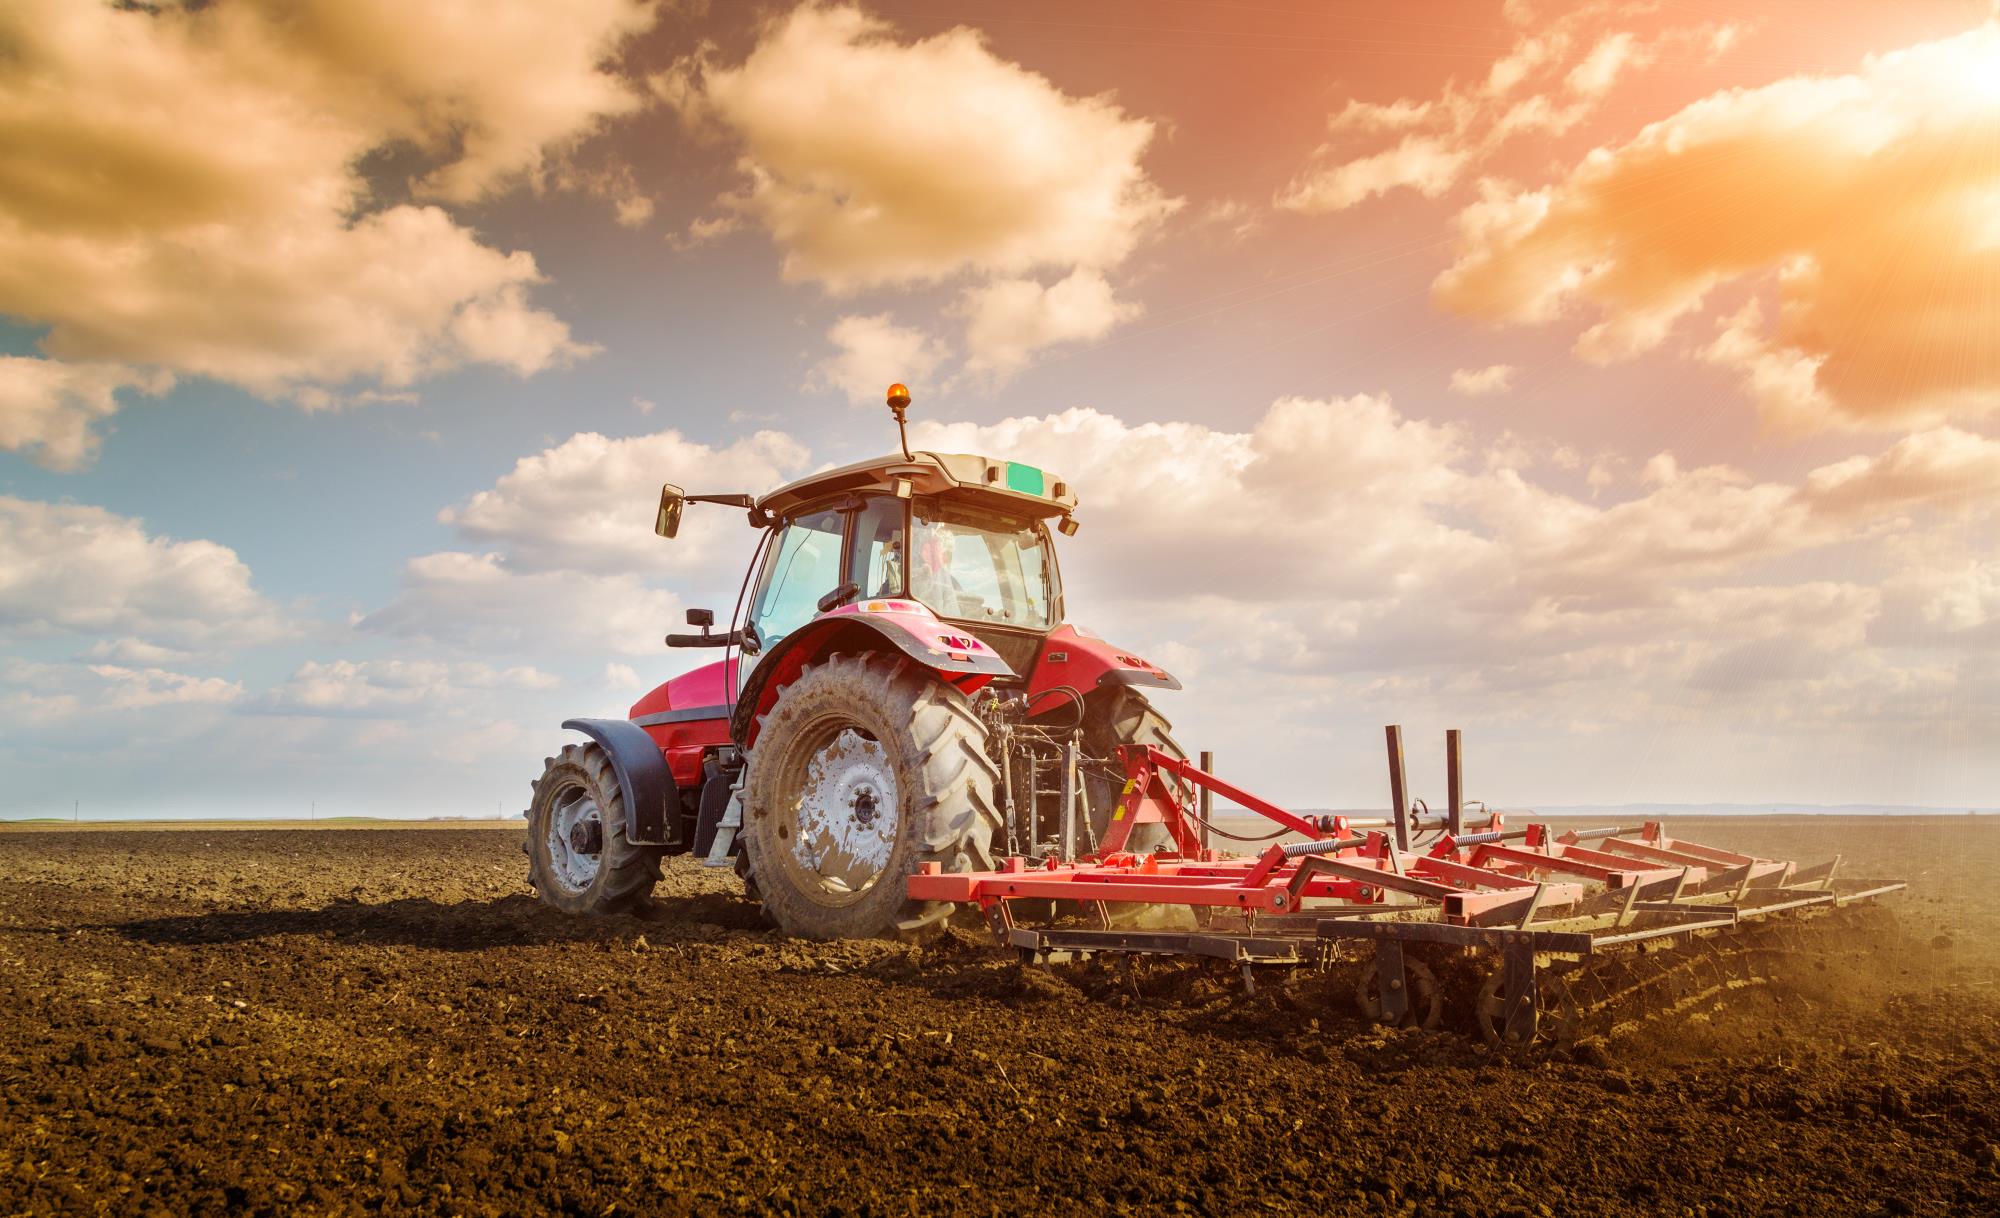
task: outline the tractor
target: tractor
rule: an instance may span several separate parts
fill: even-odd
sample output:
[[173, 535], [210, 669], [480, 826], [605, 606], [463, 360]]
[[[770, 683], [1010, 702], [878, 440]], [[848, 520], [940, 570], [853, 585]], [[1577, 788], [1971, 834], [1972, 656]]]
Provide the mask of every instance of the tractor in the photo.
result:
[[[693, 852], [711, 866], [733, 867], [769, 922], [788, 934], [821, 939], [921, 935], [941, 925], [953, 903], [912, 897], [912, 875], [991, 872], [1002, 859], [1070, 859], [1113, 833], [1125, 773], [1117, 758], [1133, 745], [1185, 758], [1146, 692], [1181, 687], [1169, 672], [1069, 621], [1053, 537], [1077, 533], [1075, 490], [1045, 469], [1001, 458], [909, 450], [906, 388], [894, 385], [887, 398], [901, 441], [899, 452], [810, 475], [760, 495], [662, 490], [654, 531], [672, 540], [690, 503], [742, 509], [756, 538], [743, 588], [723, 630], [709, 608], [686, 611], [695, 633], [667, 635], [667, 647], [718, 649], [723, 658], [658, 685], [619, 719], [569, 719], [562, 726], [588, 737], [547, 760], [526, 815], [530, 880], [544, 903], [579, 915], [636, 911], [649, 901], [665, 855]], [[1158, 825], [1116, 827], [1121, 846], [1144, 850], [1162, 831]]]
[[[692, 852], [714, 867], [733, 867], [774, 926], [805, 938], [923, 936], [957, 909], [976, 912], [999, 944], [1035, 966], [1100, 957], [1189, 956], [1237, 967], [1253, 991], [1259, 970], [1352, 968], [1355, 1004], [1370, 1021], [1436, 1028], [1448, 1006], [1491, 1045], [1515, 1049], [1610, 1035], [1772, 976], [1770, 962], [1798, 949], [1801, 923], [1847, 927], [1842, 910], [1904, 889], [1902, 880], [1839, 876], [1840, 858], [1805, 867], [1671, 835], [1662, 823], [1560, 829], [1545, 822], [1512, 827], [1500, 810], [1464, 797], [1461, 733], [1447, 730], [1445, 811], [1409, 794], [1400, 725], [1385, 725], [1390, 804], [1386, 817], [1288, 811], [1190, 761], [1145, 695], [1180, 684], [1162, 669], [1069, 622], [1052, 538], [1077, 532], [1073, 489], [1041, 468], [984, 456], [909, 451], [904, 387], [888, 394], [902, 441], [899, 453], [815, 474], [760, 496], [662, 491], [655, 531], [672, 539], [688, 503], [744, 509], [759, 539], [726, 630], [703, 608], [686, 614], [699, 633], [667, 636], [669, 646], [722, 649], [723, 659], [659, 685], [619, 720], [571, 719], [563, 725], [590, 738], [548, 760], [527, 813], [530, 878], [545, 903], [575, 913], [629, 912], [647, 903], [666, 854]], [[1262, 836], [1221, 829], [1211, 818], [1214, 797], [1265, 824]], [[1210, 847], [1213, 835], [1260, 847], [1246, 854]]]

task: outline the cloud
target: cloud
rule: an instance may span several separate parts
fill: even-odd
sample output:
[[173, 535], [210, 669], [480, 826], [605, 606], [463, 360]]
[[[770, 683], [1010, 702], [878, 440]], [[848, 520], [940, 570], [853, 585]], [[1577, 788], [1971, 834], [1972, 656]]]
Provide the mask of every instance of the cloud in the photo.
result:
[[1728, 649], [1786, 637], [1786, 614], [1831, 666], [1864, 631], [1882, 603], [1876, 587], [1789, 579], [1775, 566], [1822, 547], [1887, 544], [1959, 513], [1981, 511], [2000, 486], [2000, 443], [1949, 428], [1910, 437], [1879, 453], [1825, 465], [1794, 482], [1758, 481], [1726, 466], [1682, 470], [1671, 458], [1657, 459], [1639, 492], [1612, 503], [1585, 501], [1536, 483], [1514, 465], [1484, 461], [1465, 428], [1408, 418], [1378, 395], [1277, 401], [1247, 433], [1186, 424], [1131, 424], [1089, 409], [981, 426], [922, 424], [915, 440], [927, 447], [1003, 453], [1046, 465], [1079, 489], [1084, 533], [1066, 548], [1073, 613], [1154, 622], [1152, 638], [1212, 641], [1252, 668], [1335, 676], [1456, 666], [1545, 689], [1553, 682], [1628, 680], [1634, 668], [1662, 672], [1677, 688], [1751, 670]]
[[94, 665], [88, 670], [109, 684], [110, 691], [100, 704], [112, 709], [143, 709], [163, 705], [202, 704], [228, 704], [244, 696], [243, 683], [219, 677], [198, 677], [157, 668], [135, 669], [113, 665]]
[[1450, 379], [1450, 387], [1454, 392], [1469, 396], [1484, 396], [1504, 392], [1509, 389], [1516, 367], [1505, 364], [1498, 364], [1479, 369], [1459, 369], [1454, 371]]
[[131, 389], [157, 397], [172, 387], [171, 374], [145, 372], [127, 366], [101, 363], [67, 364], [28, 357], [0, 356], [0, 449], [25, 452], [48, 468], [67, 471], [80, 468], [95, 455], [99, 440], [91, 425], [117, 412], [119, 391]]
[[1790, 432], [1841, 426], [1919, 426], [1989, 414], [2000, 406], [2000, 300], [1988, 288], [2000, 271], [1999, 170], [1991, 158], [1966, 153], [2000, 141], [2000, 91], [1990, 85], [2000, 50], [2000, 25], [1990, 23], [1965, 34], [1870, 57], [1849, 76], [1792, 77], [1767, 86], [1718, 93], [1644, 129], [1624, 146], [1593, 151], [1560, 182], [1528, 191], [1493, 185], [1459, 216], [1457, 260], [1434, 284], [1438, 301], [1460, 312], [1513, 324], [1545, 323], [1588, 310], [1599, 318], [1577, 338], [1578, 353], [1601, 363], [1656, 349], [1682, 320], [1705, 309], [1726, 285], [1753, 295], [1720, 319], [1700, 358], [1736, 370], [1768, 421]]
[[1454, 185], [1473, 154], [1467, 149], [1454, 147], [1448, 139], [1409, 135], [1390, 148], [1328, 165], [1297, 179], [1276, 199], [1276, 206], [1310, 215], [1344, 210], [1377, 195], [1407, 187], [1428, 198], [1436, 198]]
[[141, 521], [91, 506], [50, 503], [0, 495], [0, 632], [22, 637], [69, 633], [130, 636], [133, 645], [199, 647], [267, 642], [288, 630], [279, 610], [252, 586], [250, 570], [231, 549], [207, 540], [175, 540], [149, 535]]
[[358, 619], [360, 632], [509, 657], [600, 655], [661, 657], [663, 634], [678, 628], [683, 604], [708, 605], [726, 614], [755, 541], [740, 509], [690, 504], [678, 537], [669, 543], [652, 532], [661, 483], [671, 479], [693, 493], [763, 493], [803, 471], [810, 457], [800, 444], [777, 432], [761, 431], [720, 448], [693, 442], [672, 430], [621, 440], [584, 432], [518, 462], [491, 487], [438, 514], [473, 549], [437, 551], [406, 562], [399, 590], [388, 603]]
[[828, 331], [827, 338], [839, 352], [817, 366], [813, 378], [843, 393], [852, 405], [880, 404], [890, 383], [903, 382], [921, 388], [928, 384], [945, 358], [945, 352], [934, 338], [920, 330], [895, 324], [889, 313], [841, 316]]
[[1480, 80], [1449, 79], [1437, 97], [1421, 101], [1408, 97], [1385, 103], [1353, 98], [1327, 120], [1326, 136], [1300, 172], [1275, 195], [1275, 206], [1309, 215], [1344, 211], [1375, 197], [1406, 189], [1432, 200], [1444, 196], [1509, 141], [1524, 135], [1561, 136], [1594, 114], [1624, 75], [1651, 64], [1663, 50], [1702, 47], [1717, 55], [1734, 42], [1732, 25], [1669, 28], [1643, 42], [1632, 30], [1613, 28], [1633, 15], [1628, 5], [1593, 3], [1566, 8], [1551, 19], [1516, 9], [1505, 14], [1517, 28], [1516, 39]]
[[[167, 373], [216, 378], [272, 399], [335, 390], [395, 389], [465, 363], [495, 363], [524, 375], [589, 354], [557, 317], [528, 303], [527, 290], [542, 280], [531, 255], [489, 248], [435, 204], [468, 203], [538, 176], [544, 160], [644, 103], [641, 94], [602, 66], [626, 39], [652, 23], [649, 7], [627, 0], [505, 10], [446, 1], [318, 0], [300, 4], [118, 6], [31, 0], [0, 15], [9, 69], [0, 79], [0, 138], [12, 152], [0, 170], [0, 312], [43, 331], [43, 354], [81, 369], [41, 368], [34, 379], [71, 386], [62, 411], [3, 403], [8, 446], [40, 443], [44, 461], [72, 466], [89, 455], [80, 425], [110, 412], [119, 384], [157, 391]], [[362, 175], [364, 165], [414, 164], [407, 179]], [[111, 366], [146, 369], [119, 378]]]
[[502, 669], [478, 662], [389, 659], [362, 661], [305, 661], [286, 681], [269, 691], [261, 700], [261, 708], [274, 713], [323, 716], [405, 716], [420, 711], [435, 710], [467, 691], [544, 691], [558, 686], [558, 679], [531, 666], [514, 666]]
[[361, 618], [359, 631], [500, 655], [586, 654], [658, 655], [662, 636], [676, 625], [677, 596], [651, 587], [637, 576], [567, 571], [518, 571], [507, 566], [500, 554], [442, 551], [408, 560], [399, 590], [387, 605]]
[[744, 185], [722, 197], [722, 206], [756, 220], [784, 250], [784, 276], [844, 293], [867, 287], [935, 281], [964, 271], [1017, 276], [1040, 268], [1114, 267], [1180, 203], [1162, 192], [1139, 163], [1155, 132], [1152, 122], [1129, 116], [1108, 96], [1072, 98], [1045, 77], [994, 55], [979, 32], [962, 26], [908, 44], [897, 40], [890, 26], [852, 6], [806, 3], [768, 25], [747, 59], [733, 67], [694, 59], [655, 79], [655, 89], [689, 119], [740, 144]]
[[184, 662], [193, 658], [195, 653], [179, 648], [169, 647], [131, 637], [100, 639], [83, 653], [84, 658], [124, 665], [136, 665], [153, 666], [163, 664]]
[[1031, 279], [999, 279], [967, 291], [959, 306], [966, 318], [967, 371], [1001, 381], [1025, 367], [1034, 352], [1052, 345], [1092, 341], [1104, 337], [1119, 324], [1144, 312], [1138, 304], [1115, 299], [1110, 284], [1097, 272], [1082, 268], [1047, 287]]
[[744, 535], [740, 511], [711, 505], [690, 505], [679, 537], [669, 544], [654, 534], [653, 527], [662, 481], [673, 481], [691, 493], [761, 493], [804, 471], [810, 458], [806, 449], [782, 433], [762, 430], [719, 449], [684, 438], [678, 431], [618, 439], [582, 432], [542, 452], [522, 458], [491, 487], [438, 514], [469, 543], [503, 552], [508, 569], [522, 572], [583, 571], [599, 574], [658, 573], [699, 564]]

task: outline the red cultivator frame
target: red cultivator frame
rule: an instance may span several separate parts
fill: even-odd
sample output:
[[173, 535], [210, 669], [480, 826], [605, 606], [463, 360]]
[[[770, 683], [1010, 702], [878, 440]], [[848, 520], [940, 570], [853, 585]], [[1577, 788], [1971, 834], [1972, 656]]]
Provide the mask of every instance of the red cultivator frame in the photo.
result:
[[[1243, 790], [1178, 756], [1144, 745], [1119, 749], [1127, 781], [1102, 843], [1076, 860], [1011, 858], [991, 872], [943, 873], [930, 866], [908, 881], [914, 899], [978, 904], [998, 938], [1032, 962], [1047, 963], [1103, 952], [1204, 956], [1239, 963], [1250, 981], [1254, 966], [1326, 963], [1344, 945], [1373, 944], [1372, 960], [1356, 990], [1363, 1012], [1387, 1024], [1436, 1024], [1444, 1001], [1431, 968], [1403, 950], [1488, 949], [1500, 958], [1471, 1004], [1478, 1028], [1491, 1042], [1517, 1045], [1576, 1036], [1588, 1015], [1641, 990], [1665, 989], [1672, 1009], [1745, 980], [1742, 968], [1755, 953], [1730, 957], [1712, 947], [1721, 934], [1755, 926], [1778, 914], [1815, 914], [1903, 888], [1901, 881], [1839, 880], [1837, 860], [1807, 868], [1671, 837], [1660, 823], [1556, 833], [1543, 823], [1509, 830], [1497, 812], [1466, 817], [1457, 731], [1447, 741], [1451, 791], [1447, 814], [1432, 816], [1406, 798], [1400, 728], [1389, 727], [1392, 815], [1378, 820], [1299, 816]], [[1208, 849], [1209, 824], [1194, 808], [1197, 789], [1237, 803], [1298, 838], [1247, 857]], [[1113, 929], [1108, 909], [1136, 905], [1185, 907], [1205, 926], [1196, 933]], [[1100, 915], [1097, 928], [1017, 927], [1013, 902], [1078, 902]], [[1134, 827], [1162, 825], [1171, 846], [1145, 855], [1125, 850]], [[1703, 947], [1689, 958], [1661, 959], [1692, 945]], [[1581, 968], [1596, 961], [1616, 961], [1601, 971]], [[1751, 934], [1747, 946], [1762, 947], [1766, 936]]]

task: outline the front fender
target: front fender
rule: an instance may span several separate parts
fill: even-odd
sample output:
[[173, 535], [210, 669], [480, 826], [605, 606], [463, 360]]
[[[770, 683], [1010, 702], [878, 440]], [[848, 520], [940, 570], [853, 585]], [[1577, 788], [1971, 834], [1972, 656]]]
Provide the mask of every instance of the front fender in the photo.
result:
[[586, 734], [603, 748], [618, 780], [627, 812], [627, 837], [636, 843], [681, 846], [678, 790], [661, 749], [643, 728], [629, 720], [576, 718], [563, 721], [562, 727]]
[[904, 655], [969, 692], [997, 677], [1013, 676], [1013, 670], [991, 647], [960, 627], [945, 623], [910, 602], [874, 600], [843, 606], [819, 617], [785, 637], [751, 669], [740, 690], [731, 725], [731, 737], [745, 749], [752, 747], [759, 722], [776, 698], [777, 691], [796, 678], [804, 665], [835, 651], [890, 650]]

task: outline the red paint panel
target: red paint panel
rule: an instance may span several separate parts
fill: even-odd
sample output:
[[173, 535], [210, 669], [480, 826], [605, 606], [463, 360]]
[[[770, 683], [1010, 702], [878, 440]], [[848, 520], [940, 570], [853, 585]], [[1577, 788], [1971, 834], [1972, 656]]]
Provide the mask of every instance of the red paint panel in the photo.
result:
[[1068, 695], [1060, 692], [1064, 685], [1087, 695], [1095, 690], [1104, 673], [1121, 670], [1155, 673], [1164, 678], [1168, 674], [1150, 664], [1125, 662], [1142, 659], [1101, 639], [1081, 634], [1072, 625], [1065, 623], [1052, 630], [1045, 639], [1029, 678], [1028, 693], [1031, 708], [1038, 713], [1055, 710], [1063, 704]]

